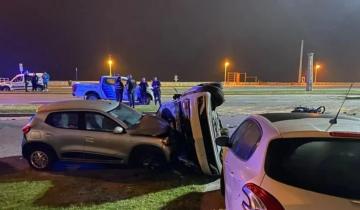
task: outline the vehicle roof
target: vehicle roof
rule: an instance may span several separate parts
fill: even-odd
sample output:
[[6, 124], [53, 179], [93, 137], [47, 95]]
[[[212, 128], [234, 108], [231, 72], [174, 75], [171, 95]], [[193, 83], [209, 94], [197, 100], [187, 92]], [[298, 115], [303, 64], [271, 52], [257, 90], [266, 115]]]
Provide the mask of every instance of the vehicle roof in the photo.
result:
[[344, 116], [338, 117], [337, 124], [331, 125], [329, 121], [335, 117], [332, 115], [317, 114], [301, 113], [269, 113], [267, 114], [260, 115], [269, 120], [273, 126], [279, 131], [280, 135], [287, 135], [298, 136], [300, 137], [307, 134], [314, 135], [314, 132], [320, 132], [325, 133], [337, 131], [348, 132], [360, 132], [360, 119], [351, 117], [346, 117]]
[[119, 104], [120, 103], [115, 101], [97, 100], [92, 101], [86, 100], [71, 100], [67, 101], [64, 101], [56, 102], [40, 106], [37, 112], [46, 112], [61, 111], [82, 110], [96, 110], [106, 112], [110, 111], [116, 108]]
[[[102, 78], [111, 78], [115, 79], [119, 76], [110, 76], [106, 75], [108, 76], [102, 76]], [[121, 80], [127, 80], [128, 78], [124, 76], [121, 76]]]

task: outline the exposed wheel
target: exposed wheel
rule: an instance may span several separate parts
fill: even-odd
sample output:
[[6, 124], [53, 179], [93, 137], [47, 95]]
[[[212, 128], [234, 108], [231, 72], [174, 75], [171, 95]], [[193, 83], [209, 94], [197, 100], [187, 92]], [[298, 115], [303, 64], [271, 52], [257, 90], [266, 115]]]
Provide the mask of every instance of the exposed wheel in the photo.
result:
[[152, 99], [150, 95], [148, 93], [146, 96], [145, 102], [144, 100], [143, 104], [148, 105], [151, 103], [151, 99]]
[[43, 87], [42, 86], [38, 86], [36, 89], [36, 91], [40, 92], [43, 91]]
[[93, 93], [90, 93], [86, 94], [86, 95], [85, 99], [88, 100], [98, 100], [99, 98], [97, 94]]
[[45, 147], [35, 147], [37, 148], [33, 148], [28, 152], [28, 156], [26, 158], [28, 161], [31, 167], [37, 170], [49, 170], [53, 164], [56, 158], [56, 156], [53, 151]]
[[136, 149], [131, 155], [130, 160], [130, 164], [137, 167], [143, 167], [152, 170], [156, 170], [164, 168], [166, 165], [166, 160], [164, 155], [159, 149], [153, 148], [139, 148], [141, 149]]
[[207, 84], [205, 83], [193, 87], [189, 90], [184, 93], [183, 95], [184, 95], [201, 92], [209, 92], [211, 95], [211, 101], [213, 109], [214, 109], [224, 103], [225, 100], [223, 91], [221, 85], [216, 83], [211, 83]]
[[222, 169], [220, 179], [220, 191], [222, 196], [225, 196], [225, 189], [224, 174]]
[[2, 91], [10, 91], [10, 88], [6, 86], [2, 88]]

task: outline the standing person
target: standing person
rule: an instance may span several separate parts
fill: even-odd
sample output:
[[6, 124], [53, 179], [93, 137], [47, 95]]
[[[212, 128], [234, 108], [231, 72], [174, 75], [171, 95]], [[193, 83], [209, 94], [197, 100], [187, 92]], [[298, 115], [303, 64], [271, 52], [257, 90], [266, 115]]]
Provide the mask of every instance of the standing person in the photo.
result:
[[139, 85], [140, 87], [141, 102], [142, 104], [146, 104], [146, 100], [147, 96], [146, 94], [147, 92], [148, 84], [145, 78], [146, 77], [143, 77]]
[[161, 106], [161, 89], [160, 91], [161, 84], [157, 77], [154, 77], [153, 81], [152, 82], [152, 86], [155, 100], [153, 101], [155, 101], [155, 105], [156, 105], [158, 101], [160, 106]]
[[37, 89], [38, 83], [38, 79], [39, 79], [37, 75], [36, 74], [35, 72], [34, 75], [33, 75], [31, 80], [32, 86], [32, 91], [36, 91]]
[[50, 75], [46, 72], [44, 72], [42, 76], [44, 88], [44, 91], [48, 91], [48, 83], [50, 79]]
[[127, 80], [126, 85], [128, 97], [130, 107], [136, 108], [135, 107], [135, 88], [136, 84], [134, 84], [134, 79], [133, 81], [132, 75], [129, 75]]
[[28, 92], [28, 86], [29, 78], [28, 71], [25, 71], [24, 74], [25, 89], [26, 92]]
[[123, 99], [124, 84], [123, 84], [121, 80], [121, 76], [118, 76], [115, 82], [115, 86], [116, 100], [121, 103]]

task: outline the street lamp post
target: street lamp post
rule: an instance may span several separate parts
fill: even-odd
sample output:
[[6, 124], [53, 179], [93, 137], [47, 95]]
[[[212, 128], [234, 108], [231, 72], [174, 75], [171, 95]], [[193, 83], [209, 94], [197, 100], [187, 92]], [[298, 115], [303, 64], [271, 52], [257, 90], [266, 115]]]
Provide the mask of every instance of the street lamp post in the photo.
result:
[[111, 55], [108, 60], [109, 70], [109, 75], [112, 76], [112, 66], [113, 62], [111, 58]]
[[229, 67], [229, 62], [225, 62], [224, 67], [225, 68], [224, 75], [224, 86], [226, 82], [227, 70], [228, 65]]
[[75, 77], [76, 81], [78, 81], [78, 69], [79, 68], [75, 67], [75, 74], [76, 72]]
[[317, 83], [317, 77], [318, 71], [321, 67], [321, 65], [317, 64], [315, 67], [315, 74], [314, 79], [314, 83]]

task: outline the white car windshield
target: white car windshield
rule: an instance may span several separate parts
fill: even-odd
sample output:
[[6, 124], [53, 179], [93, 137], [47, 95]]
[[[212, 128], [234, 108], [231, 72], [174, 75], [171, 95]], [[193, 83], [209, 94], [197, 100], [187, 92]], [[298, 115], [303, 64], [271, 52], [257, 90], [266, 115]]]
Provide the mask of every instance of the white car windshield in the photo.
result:
[[121, 103], [118, 107], [110, 111], [109, 114], [110, 114], [123, 122], [129, 127], [131, 127], [139, 123], [140, 119], [142, 118], [142, 114], [127, 106], [122, 104]]

